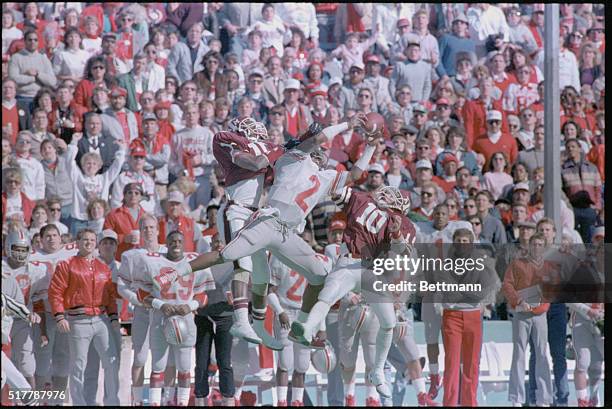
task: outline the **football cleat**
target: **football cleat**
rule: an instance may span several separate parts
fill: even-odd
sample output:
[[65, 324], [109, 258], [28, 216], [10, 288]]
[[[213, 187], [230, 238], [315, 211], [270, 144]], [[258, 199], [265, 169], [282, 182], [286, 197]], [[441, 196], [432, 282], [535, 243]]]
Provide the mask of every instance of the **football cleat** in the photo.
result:
[[438, 404], [434, 401], [431, 398], [427, 393], [423, 392], [420, 392], [417, 397], [419, 406], [438, 406]]
[[578, 399], [577, 404], [578, 407], [590, 407], [590, 401], [587, 399]]
[[287, 401], [285, 400], [281, 400], [277, 402], [277, 407], [287, 407], [288, 405]]
[[430, 386], [428, 394], [429, 395], [431, 399], [435, 399], [437, 396], [439, 392], [440, 386], [440, 375], [438, 374], [431, 374], [429, 375], [430, 381]]
[[311, 346], [311, 342], [312, 336], [308, 334], [307, 327], [302, 323], [298, 321], [294, 321], [291, 326], [291, 330], [288, 336], [289, 339], [294, 342], [299, 343], [305, 346]]
[[373, 397], [369, 397], [366, 399], [365, 406], [368, 407], [381, 407], [381, 401]]
[[296, 401], [298, 400], [291, 402], [291, 406], [294, 407], [303, 407], [304, 405], [302, 401]]
[[355, 407], [356, 405], [356, 400], [354, 395], [347, 395], [345, 398], [345, 407]]
[[239, 338], [251, 343], [258, 344], [258, 345], [262, 343], [262, 340], [250, 325], [251, 324], [235, 321], [230, 329], [230, 334], [235, 337]]
[[386, 398], [391, 398], [391, 391], [389, 386], [386, 381], [386, 379], [382, 370], [378, 371], [371, 370], [368, 374], [368, 379], [371, 384], [375, 386], [378, 393], [382, 396]]

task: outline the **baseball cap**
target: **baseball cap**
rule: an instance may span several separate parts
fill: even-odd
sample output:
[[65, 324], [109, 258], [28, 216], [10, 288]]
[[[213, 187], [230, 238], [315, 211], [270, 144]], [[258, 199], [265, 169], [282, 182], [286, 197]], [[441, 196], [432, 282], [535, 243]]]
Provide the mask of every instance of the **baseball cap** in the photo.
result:
[[406, 47], [408, 47], [411, 45], [415, 45], [419, 47], [421, 46], [421, 42], [418, 36], [417, 36], [413, 34], [407, 34], [409, 35], [405, 36], [406, 43]]
[[441, 163], [442, 163], [442, 166], [450, 162], [453, 162], [458, 163], [458, 160], [454, 154], [448, 154], [444, 156], [444, 158]]
[[133, 146], [130, 152], [130, 155], [134, 157], [146, 157], [147, 155], [146, 151], [142, 145], [140, 144], [135, 144], [137, 145]]
[[419, 112], [426, 113], [427, 111], [425, 107], [421, 104], [420, 103], [416, 103], [414, 104], [413, 105], [413, 112]]
[[426, 168], [432, 170], [433, 170], [433, 168], [431, 163], [429, 160], [425, 160], [423, 159], [416, 162], [416, 169]]
[[108, 32], [104, 34], [103, 33], [102, 39], [111, 39], [115, 41], [117, 40], [117, 34], [113, 32]]
[[415, 126], [411, 124], [408, 124], [404, 126], [401, 129], [410, 134], [414, 134], [414, 135], [418, 134], [419, 131], [418, 130]]
[[594, 230], [592, 238], [598, 237], [599, 236], [604, 237], [605, 235], [605, 227], [603, 226], [599, 226], [594, 229]]
[[517, 226], [520, 227], [518, 228], [524, 227], [532, 229], [536, 229], [536, 225], [534, 222], [525, 220], [527, 221], [518, 222]]
[[410, 23], [409, 19], [405, 18], [402, 18], [398, 20], [396, 24], [396, 27], [399, 28], [410, 25]]
[[444, 98], [440, 98], [436, 101], [436, 105], [450, 105], [450, 103], [448, 99]]
[[185, 199], [183, 193], [177, 190], [175, 190], [167, 193], [167, 202], [176, 202], [183, 203]]
[[290, 89], [294, 89], [299, 90], [300, 88], [300, 84], [299, 80], [292, 78], [288, 79], [287, 79], [284, 84], [284, 88], [285, 90]]
[[494, 110], [490, 110], [492, 111], [488, 111], [486, 115], [486, 121], [488, 122], [493, 120], [497, 120], [501, 121], [502, 119], [502, 114], [500, 111]]
[[380, 59], [377, 55], [373, 54], [369, 54], [365, 59], [366, 64], [367, 63], [369, 62], [380, 63]]
[[464, 13], [460, 13], [453, 19], [452, 23], [454, 23], [456, 21], [461, 21], [467, 23], [465, 24], [469, 24], [469, 22], [465, 14]]
[[310, 92], [310, 96], [313, 97], [319, 95], [326, 97], [327, 97], [328, 94], [327, 93], [328, 90], [326, 86], [322, 85], [319, 86], [315, 88]]
[[109, 238], [114, 240], [118, 243], [118, 236], [116, 232], [110, 229], [106, 229], [104, 230], [98, 234], [98, 242], [100, 242], [105, 239]]
[[157, 119], [156, 115], [152, 113], [145, 113], [142, 118], [142, 120], [143, 122], [148, 120], [152, 120], [156, 121]]
[[126, 184], [123, 190], [123, 194], [125, 195], [128, 191], [135, 189], [139, 191], [143, 196], [144, 194], [144, 190], [141, 184], [139, 183], [134, 182]]
[[256, 68], [252, 70], [249, 75], [249, 78], [254, 76], [258, 76], [262, 78], [264, 78], [264, 73], [261, 69], [257, 68]]
[[111, 92], [111, 97], [116, 97], [120, 96], [127, 97], [127, 92], [124, 88], [118, 87], [114, 87]]
[[528, 183], [524, 182], [519, 182], [521, 183], [516, 183], [513, 187], [513, 191], [524, 190], [529, 192], [530, 191]]
[[365, 68], [364, 64], [361, 62], [355, 62], [349, 67], [351, 68], [355, 67], [363, 71]]
[[342, 79], [339, 77], [332, 77], [329, 82], [328, 84], [328, 88], [330, 88], [334, 85], [342, 85]]
[[377, 172], [384, 175], [385, 174], [384, 167], [379, 163], [373, 163], [375, 164], [371, 164], [368, 169], [368, 172]]
[[330, 232], [331, 231], [338, 230], [345, 230], [346, 228], [346, 223], [345, 221], [338, 218], [332, 220], [329, 227]]

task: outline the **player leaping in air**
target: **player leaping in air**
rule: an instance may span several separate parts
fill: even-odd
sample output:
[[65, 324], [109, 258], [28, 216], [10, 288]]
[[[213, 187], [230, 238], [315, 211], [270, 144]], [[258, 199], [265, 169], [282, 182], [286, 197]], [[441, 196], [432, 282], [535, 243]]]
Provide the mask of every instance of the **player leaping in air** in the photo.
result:
[[[403, 196], [398, 189], [389, 186], [385, 186], [371, 193], [359, 192], [346, 186], [341, 194], [336, 197], [336, 204], [342, 207], [347, 216], [347, 228], [343, 234], [348, 253], [342, 256], [331, 274], [327, 277], [324, 287], [320, 293], [317, 302], [311, 310], [305, 323], [295, 321], [292, 325], [292, 333], [290, 338], [305, 345], [310, 345], [314, 333], [333, 305], [350, 291], [361, 292], [362, 272], [368, 273], [362, 266], [362, 257], [380, 257], [390, 244], [393, 251], [398, 254], [408, 251], [415, 240], [415, 227], [404, 214], [410, 205], [409, 199]], [[396, 324], [396, 317], [393, 302], [370, 302], [372, 309], [378, 318], [380, 326], [376, 339], [375, 355], [373, 368], [367, 375], [370, 382], [375, 385], [379, 394], [387, 398], [391, 397], [390, 388], [385, 379], [383, 368], [393, 337], [393, 330]]]
[[[289, 267], [304, 276], [309, 284], [305, 290], [303, 310], [309, 311], [322, 287], [329, 269], [317, 256], [313, 249], [298, 234], [307, 216], [318, 203], [330, 194], [338, 194], [346, 183], [358, 179], [366, 168], [373, 154], [378, 135], [370, 135], [366, 150], [350, 172], [339, 172], [334, 169], [326, 169], [328, 157], [327, 151], [333, 137], [350, 128], [364, 127], [365, 123], [364, 115], [357, 115], [350, 121], [326, 128], [317, 133], [311, 125], [310, 132], [279, 158], [274, 165], [275, 179], [268, 196], [268, 206], [256, 211], [233, 239], [221, 252], [214, 251], [201, 255], [190, 263], [191, 268], [195, 271], [228, 261], [242, 260], [249, 255], [253, 258], [253, 308], [254, 328], [259, 338], [243, 337], [249, 342], [260, 343], [262, 339], [265, 346], [278, 350], [282, 349], [282, 344], [265, 332], [262, 321], [265, 317], [267, 288], [270, 278], [265, 251], [268, 250]], [[250, 328], [245, 311], [244, 316], [234, 315], [239, 320], [234, 326]], [[233, 152], [234, 157], [241, 157], [241, 152]], [[245, 297], [241, 302], [248, 305]]]

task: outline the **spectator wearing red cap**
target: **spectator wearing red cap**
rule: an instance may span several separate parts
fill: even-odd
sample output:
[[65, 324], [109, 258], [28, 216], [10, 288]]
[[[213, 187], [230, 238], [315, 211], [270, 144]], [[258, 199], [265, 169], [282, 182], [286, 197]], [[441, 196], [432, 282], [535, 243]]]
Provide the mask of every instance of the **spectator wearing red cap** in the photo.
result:
[[334, 265], [341, 256], [344, 231], [346, 230], [347, 223], [346, 222], [346, 215], [339, 211], [331, 216], [327, 230], [327, 244], [324, 250], [324, 254], [331, 259]]
[[156, 214], [156, 207], [159, 203], [156, 193], [154, 180], [145, 170], [147, 152], [142, 144], [138, 139], [131, 144], [130, 155], [128, 159], [129, 168], [119, 174], [113, 185], [111, 192], [111, 199], [110, 204], [112, 209], [118, 208], [123, 203], [123, 191], [125, 186], [130, 183], [137, 183], [141, 185], [143, 189], [143, 199], [140, 204], [147, 213]]
[[319, 123], [325, 126], [329, 126], [331, 123], [329, 116], [330, 109], [336, 109], [328, 105], [327, 99], [328, 95], [327, 93], [327, 89], [324, 85], [316, 88], [311, 91], [309, 95], [310, 99], [311, 109], [311, 115], [314, 121]]
[[389, 79], [381, 75], [381, 65], [380, 56], [373, 54], [368, 54], [364, 56], [364, 61], [366, 69], [366, 76], [364, 82], [374, 93], [376, 104], [381, 109], [385, 106], [389, 105], [392, 101], [389, 91]]
[[159, 130], [159, 122], [154, 114], [147, 113], [143, 117], [143, 134], [142, 138], [138, 140], [142, 145], [145, 151], [145, 170], [155, 180], [155, 189], [160, 200], [166, 197], [166, 189], [168, 182], [168, 164], [171, 154], [170, 139], [165, 137]]
[[138, 123], [134, 113], [126, 107], [128, 93], [124, 88], [116, 87], [111, 90], [110, 96], [111, 104], [110, 109], [105, 110], [102, 116], [104, 131], [116, 135], [121, 135], [121, 138], [128, 144], [138, 137]]
[[452, 192], [456, 184], [456, 175], [459, 161], [452, 153], [448, 153], [450, 154], [445, 155], [441, 162], [441, 165], [444, 171], [438, 176], [433, 176], [432, 181], [442, 188], [443, 191], [448, 194]]
[[168, 192], [165, 207], [165, 215], [159, 218], [159, 240], [160, 244], [165, 244], [167, 233], [176, 230], [182, 231], [184, 238], [185, 251], [193, 252], [198, 250], [198, 243], [202, 238], [202, 232], [198, 226], [192, 218], [185, 214], [185, 199], [184, 194], [177, 190]]
[[502, 132], [502, 112], [495, 110], [487, 112], [486, 120], [487, 126], [487, 132], [476, 139], [473, 145], [473, 150], [483, 155], [485, 159], [485, 165], [487, 167], [494, 153], [499, 152], [503, 152], [507, 153], [510, 163], [514, 163], [518, 156], [518, 146], [516, 140], [507, 133]]

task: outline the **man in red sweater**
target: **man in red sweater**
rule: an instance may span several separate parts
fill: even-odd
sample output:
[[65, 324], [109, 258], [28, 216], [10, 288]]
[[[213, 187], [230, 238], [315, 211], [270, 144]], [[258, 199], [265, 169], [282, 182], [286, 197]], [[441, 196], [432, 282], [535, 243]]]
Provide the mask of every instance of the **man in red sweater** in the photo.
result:
[[515, 139], [510, 134], [501, 131], [502, 123], [502, 112], [495, 110], [487, 111], [486, 120], [487, 132], [475, 140], [473, 147], [474, 151], [482, 154], [485, 158], [485, 168], [487, 167], [493, 154], [497, 152], [507, 152], [510, 163], [514, 163], [518, 156], [518, 146]]
[[70, 394], [74, 405], [86, 405], [83, 386], [89, 350], [92, 343], [100, 356], [105, 375], [105, 405], [119, 406], [118, 390], [120, 381], [113, 374], [118, 373], [118, 350], [112, 336], [112, 331], [119, 331], [116, 301], [117, 294], [110, 269], [106, 264], [95, 256], [97, 237], [93, 230], [86, 228], [79, 231], [77, 236], [78, 254], [58, 264], [52, 277], [48, 292], [49, 302], [60, 332], [69, 334], [72, 362], [70, 380]]

